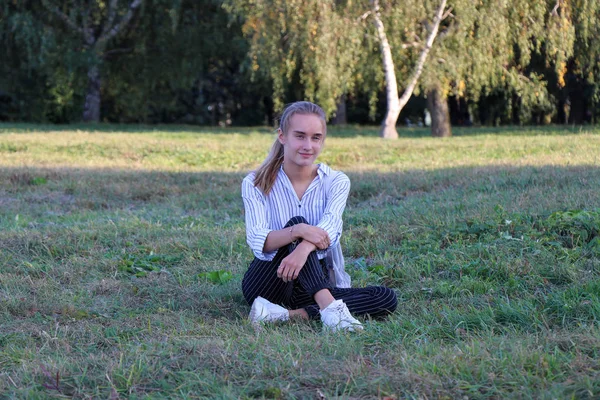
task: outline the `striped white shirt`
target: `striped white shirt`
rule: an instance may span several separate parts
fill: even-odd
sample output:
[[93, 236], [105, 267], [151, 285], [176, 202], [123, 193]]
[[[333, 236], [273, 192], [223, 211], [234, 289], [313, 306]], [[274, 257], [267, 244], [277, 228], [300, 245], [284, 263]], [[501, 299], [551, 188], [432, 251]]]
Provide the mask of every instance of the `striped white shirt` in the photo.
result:
[[[324, 177], [334, 172], [330, 167], [324, 164], [318, 164], [317, 177], [315, 177], [300, 200], [282, 167], [279, 171], [273, 187], [269, 195], [265, 196], [260, 189], [254, 186], [254, 171], [246, 176], [242, 183], [242, 196], [245, 208], [246, 237], [248, 244], [256, 257], [262, 260], [271, 261], [277, 252], [263, 252], [264, 244], [269, 233], [273, 230], [281, 230], [293, 216], [303, 216], [310, 225], [317, 226], [325, 230], [328, 234], [331, 241], [330, 248], [336, 247], [339, 243], [343, 225], [342, 218], [350, 188], [350, 179], [343, 173], [337, 173], [328, 186], [328, 194], [324, 189]], [[327, 251], [317, 251], [320, 259], [325, 257]]]

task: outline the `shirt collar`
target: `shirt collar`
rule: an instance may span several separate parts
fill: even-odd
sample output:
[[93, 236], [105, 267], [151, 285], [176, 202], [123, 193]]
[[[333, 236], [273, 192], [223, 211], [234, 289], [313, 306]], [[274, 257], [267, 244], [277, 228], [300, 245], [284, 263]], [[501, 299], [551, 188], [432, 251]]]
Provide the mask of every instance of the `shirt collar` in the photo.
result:
[[[324, 179], [324, 176], [329, 176], [331, 173], [331, 168], [327, 165], [323, 163], [319, 163], [318, 166], [317, 173], [320, 179]], [[283, 169], [283, 162], [280, 168], [280, 172], [281, 172], [285, 173]]]
[[324, 179], [325, 176], [329, 176], [331, 173], [331, 168], [327, 165], [323, 163], [320, 163], [317, 172], [320, 179]]
[[[279, 175], [285, 188], [297, 198], [297, 195], [289, 178], [285, 172], [282, 164], [279, 171]], [[318, 166], [317, 173], [320, 183], [322, 186], [326, 176], [329, 176], [331, 173], [331, 168], [325, 164], [319, 162]], [[310, 184], [305, 193], [305, 195], [314, 189], [316, 183], [314, 179]]]

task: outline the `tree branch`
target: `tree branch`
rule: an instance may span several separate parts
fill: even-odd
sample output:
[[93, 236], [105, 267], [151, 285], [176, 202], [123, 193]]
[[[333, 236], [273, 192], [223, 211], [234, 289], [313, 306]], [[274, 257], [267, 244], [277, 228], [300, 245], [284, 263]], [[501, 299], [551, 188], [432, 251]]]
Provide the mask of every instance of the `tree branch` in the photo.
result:
[[388, 88], [388, 108], [390, 108], [393, 103], [392, 99], [390, 99], [390, 94], [394, 100], [398, 98], [397, 83], [394, 67], [391, 50], [380, 15], [379, 8], [379, 0], [372, 0], [372, 7], [374, 22], [381, 45], [382, 56], [383, 58], [384, 71]]
[[123, 48], [119, 49], [114, 49], [107, 51], [103, 53], [103, 58], [109, 58], [115, 55], [131, 53], [133, 50], [133, 48]]
[[441, 20], [445, 20], [448, 16], [450, 16], [454, 17], [453, 13], [452, 15], [453, 7], [449, 7], [448, 9], [441, 18]]
[[561, 0], [557, 0], [555, 5], [553, 9], [550, 14], [552, 16], [558, 16], [558, 10], [560, 6]]
[[90, 27], [89, 22], [89, 15], [90, 11], [89, 2], [82, 2], [88, 4], [82, 4], [83, 13], [82, 18], [83, 28], [83, 32], [84, 38], [86, 42], [90, 48], [94, 44], [96, 39], [94, 35], [93, 27]]
[[416, 41], [409, 43], [405, 43], [400, 46], [404, 49], [405, 49], [413, 47], [419, 47], [421, 43]]
[[79, 26], [65, 14], [55, 5], [48, 0], [41, 0], [44, 7], [57, 16], [70, 28], [75, 31], [81, 34], [85, 34], [84, 33], [83, 29]]
[[142, 4], [144, 0], [133, 0], [129, 7], [129, 8], [126, 14], [116, 26], [110, 27], [112, 26], [107, 26], [108, 29], [106, 33], [100, 37], [98, 41], [107, 42], [118, 34], [130, 21], [136, 8]]
[[[517, 71], [516, 74], [517, 78], [528, 83], [532, 83], [532, 81], [528, 76], [524, 75], [521, 71]], [[502, 66], [502, 69], [508, 74], [506, 75], [511, 75], [511, 71], [505, 66]]]
[[366, 11], [366, 12], [362, 14], [362, 15], [357, 18], [359, 20], [365, 20], [370, 14], [371, 16], [372, 11]]
[[406, 88], [400, 100], [400, 104], [401, 108], [407, 103], [416, 85], [421, 74], [428, 54], [432, 46], [442, 20], [447, 0], [442, 0], [434, 19], [434, 25], [428, 37], [425, 48], [423, 50], [420, 55], [415, 69], [412, 76], [409, 84]]
[[104, 26], [103, 30], [100, 36], [105, 36], [113, 25], [114, 20], [117, 12], [118, 0], [111, 0], [109, 4], [107, 21], [106, 22]]

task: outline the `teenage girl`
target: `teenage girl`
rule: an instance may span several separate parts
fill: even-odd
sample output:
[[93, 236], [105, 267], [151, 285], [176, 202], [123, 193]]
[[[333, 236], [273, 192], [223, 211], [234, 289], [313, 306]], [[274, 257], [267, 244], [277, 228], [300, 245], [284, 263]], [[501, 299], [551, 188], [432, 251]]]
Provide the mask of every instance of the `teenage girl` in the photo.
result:
[[333, 170], [325, 164], [314, 164], [322, 149], [326, 136], [326, 119], [324, 111], [315, 104], [303, 101], [290, 104], [282, 114], [276, 140], [268, 156], [259, 168], [244, 178], [242, 185], [242, 195], [244, 203], [247, 241], [255, 256], [242, 281], [242, 290], [247, 302], [252, 305], [249, 318], [253, 323], [283, 321], [296, 317], [307, 319], [321, 319], [325, 329], [354, 331], [364, 327], [353, 315], [380, 317], [388, 315], [396, 309], [397, 299], [393, 290], [383, 287], [350, 288], [349, 276], [344, 272], [344, 262], [339, 244], [342, 231], [342, 215], [350, 189], [350, 182], [346, 174]]

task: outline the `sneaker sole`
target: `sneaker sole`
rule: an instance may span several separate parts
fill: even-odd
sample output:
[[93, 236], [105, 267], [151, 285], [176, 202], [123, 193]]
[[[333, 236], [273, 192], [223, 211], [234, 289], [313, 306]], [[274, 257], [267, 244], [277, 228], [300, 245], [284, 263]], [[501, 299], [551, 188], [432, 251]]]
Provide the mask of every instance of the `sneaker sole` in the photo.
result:
[[323, 330], [325, 331], [332, 332], [345, 332], [343, 331], [350, 332], [354, 332], [363, 331], [364, 327], [360, 324], [354, 324], [354, 325], [346, 327], [335, 327], [323, 326]]

